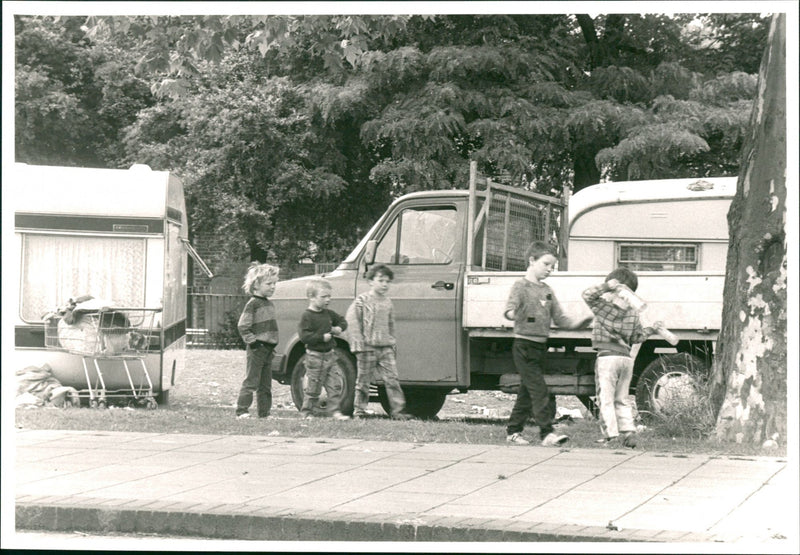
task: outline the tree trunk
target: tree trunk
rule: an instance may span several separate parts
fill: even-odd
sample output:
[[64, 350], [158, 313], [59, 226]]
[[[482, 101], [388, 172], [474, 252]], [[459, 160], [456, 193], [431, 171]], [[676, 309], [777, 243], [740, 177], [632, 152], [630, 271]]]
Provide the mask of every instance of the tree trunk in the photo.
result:
[[737, 188], [728, 216], [730, 241], [727, 262], [721, 330], [713, 377], [713, 399], [718, 407], [717, 436], [722, 440], [757, 444], [778, 434], [783, 441], [787, 437], [787, 388], [786, 327], [787, 305], [786, 270], [787, 252], [785, 230], [786, 208], [786, 15], [773, 16], [768, 43], [759, 71], [758, 94], [751, 117], [750, 134], [743, 149]]
[[573, 169], [574, 173], [573, 186], [573, 193], [577, 192], [582, 189], [600, 182], [601, 175], [600, 171], [595, 162], [595, 157], [600, 150], [592, 146], [582, 146], [576, 148], [573, 155], [574, 157]]

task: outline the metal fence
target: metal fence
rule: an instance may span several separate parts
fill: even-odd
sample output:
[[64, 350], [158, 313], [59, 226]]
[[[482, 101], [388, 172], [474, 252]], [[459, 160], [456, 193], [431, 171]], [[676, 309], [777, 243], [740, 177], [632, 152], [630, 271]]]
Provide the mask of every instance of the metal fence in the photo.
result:
[[243, 347], [236, 325], [240, 314], [248, 299], [247, 295], [242, 294], [224, 293], [190, 292], [188, 298], [187, 348], [204, 348], [227, 349]]
[[[193, 287], [189, 289], [187, 303], [187, 348], [234, 349], [245, 347], [238, 333], [237, 322], [242, 310], [249, 297], [232, 286], [221, 291], [213, 283], [209, 286]], [[280, 279], [284, 280], [307, 275], [329, 272], [336, 268], [337, 263], [316, 263], [289, 268], [281, 272]]]

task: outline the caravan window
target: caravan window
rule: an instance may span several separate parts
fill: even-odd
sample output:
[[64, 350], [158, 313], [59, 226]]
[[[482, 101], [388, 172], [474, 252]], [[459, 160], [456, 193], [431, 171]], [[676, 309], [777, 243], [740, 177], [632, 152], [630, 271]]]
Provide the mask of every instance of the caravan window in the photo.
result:
[[22, 265], [20, 310], [22, 319], [31, 322], [41, 321], [43, 315], [64, 305], [69, 299], [84, 295], [90, 295], [98, 299], [109, 300], [120, 306], [144, 306], [145, 288], [146, 244], [143, 238], [128, 238], [25, 234], [22, 241]]
[[636, 271], [696, 271], [698, 260], [697, 253], [698, 248], [696, 244], [658, 243], [617, 243], [617, 267], [624, 267]]

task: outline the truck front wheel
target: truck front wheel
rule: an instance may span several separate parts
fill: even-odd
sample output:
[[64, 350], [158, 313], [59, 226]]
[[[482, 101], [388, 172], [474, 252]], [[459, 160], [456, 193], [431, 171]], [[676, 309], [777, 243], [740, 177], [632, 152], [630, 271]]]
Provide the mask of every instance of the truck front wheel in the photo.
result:
[[[333, 349], [337, 356], [339, 372], [333, 369], [334, 387], [340, 388], [343, 393], [339, 409], [343, 414], [352, 415], [353, 411], [354, 392], [356, 377], [356, 367], [352, 356], [343, 349], [337, 347]], [[306, 382], [306, 369], [305, 364], [306, 356], [304, 353], [294, 365], [291, 375], [291, 391], [293, 402], [299, 411], [302, 407]], [[320, 407], [324, 406], [326, 399], [326, 392], [323, 385], [320, 395]], [[334, 409], [325, 406], [326, 412]]]
[[[447, 395], [450, 390], [445, 390], [434, 388], [402, 387], [406, 403], [405, 412], [417, 418], [424, 419], [430, 419], [434, 418], [444, 405]], [[384, 386], [378, 387], [378, 395], [381, 406], [387, 414], [391, 414], [391, 409]]]
[[699, 358], [688, 353], [675, 353], [660, 356], [646, 366], [638, 380], [636, 387], [636, 402], [639, 413], [644, 417], [655, 415], [673, 409], [678, 411], [698, 395], [698, 386], [701, 380], [707, 380], [708, 369], [704, 362]]

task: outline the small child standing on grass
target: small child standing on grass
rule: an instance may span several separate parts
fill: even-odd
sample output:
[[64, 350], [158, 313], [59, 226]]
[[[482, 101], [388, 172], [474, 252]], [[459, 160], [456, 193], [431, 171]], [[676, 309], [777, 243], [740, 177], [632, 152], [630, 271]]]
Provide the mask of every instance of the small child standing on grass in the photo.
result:
[[393, 305], [387, 293], [394, 274], [387, 265], [378, 264], [370, 267], [366, 277], [370, 284], [371, 290], [359, 295], [349, 307], [346, 316], [349, 325], [350, 343], [351, 351], [357, 356], [357, 376], [354, 403], [354, 417], [365, 417], [369, 398], [369, 386], [375, 372], [380, 371], [391, 409], [391, 418], [399, 420], [407, 420], [412, 417], [405, 412], [405, 397], [399, 384], [396, 363], [396, 342], [394, 328]]
[[237, 401], [236, 415], [238, 419], [249, 418], [249, 410], [255, 392], [258, 417], [263, 418], [269, 417], [272, 401], [271, 383], [272, 379], [271, 365], [274, 353], [274, 349], [278, 342], [278, 330], [274, 305], [268, 298], [274, 293], [278, 278], [279, 268], [275, 266], [253, 262], [248, 269], [242, 289], [251, 296], [243, 309], [238, 322], [238, 330], [246, 346], [246, 376], [242, 384]]
[[314, 278], [309, 281], [306, 288], [306, 294], [309, 300], [309, 305], [302, 315], [298, 328], [299, 339], [305, 344], [306, 350], [305, 366], [307, 382], [300, 416], [311, 419], [318, 404], [321, 389], [324, 385], [327, 396], [327, 410], [336, 420], [347, 420], [350, 418], [341, 412], [340, 405], [344, 392], [341, 386], [341, 380], [336, 380], [333, 372], [338, 370], [334, 348], [336, 344], [333, 335], [341, 334], [348, 326], [344, 318], [334, 311], [327, 308], [331, 299], [332, 286], [329, 281], [321, 278]]
[[603, 436], [597, 443], [608, 443], [621, 436], [623, 445], [633, 449], [636, 445], [636, 429], [629, 397], [629, 389], [633, 372], [634, 361], [631, 357], [631, 349], [634, 344], [643, 342], [649, 336], [663, 329], [662, 322], [655, 322], [652, 327], [642, 327], [638, 309], [626, 299], [638, 288], [638, 275], [626, 268], [618, 268], [607, 275], [605, 282], [584, 290], [582, 297], [595, 316], [592, 334], [592, 345], [597, 351], [595, 369], [596, 397], [599, 407], [600, 423]]
[[555, 412], [554, 400], [549, 393], [544, 377], [544, 366], [552, 319], [562, 329], [575, 329], [587, 325], [591, 318], [576, 320], [565, 314], [552, 289], [543, 282], [553, 270], [557, 261], [553, 248], [547, 242], [535, 241], [527, 248], [526, 257], [529, 264], [525, 276], [513, 284], [504, 312], [505, 319], [514, 321], [514, 339], [512, 349], [513, 359], [521, 381], [516, 399], [507, 426], [507, 442], [514, 444], [528, 444], [521, 434], [527, 419], [532, 414], [540, 430], [541, 446], [557, 446], [569, 440], [568, 436], [554, 433], [553, 423]]

